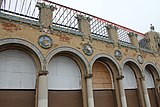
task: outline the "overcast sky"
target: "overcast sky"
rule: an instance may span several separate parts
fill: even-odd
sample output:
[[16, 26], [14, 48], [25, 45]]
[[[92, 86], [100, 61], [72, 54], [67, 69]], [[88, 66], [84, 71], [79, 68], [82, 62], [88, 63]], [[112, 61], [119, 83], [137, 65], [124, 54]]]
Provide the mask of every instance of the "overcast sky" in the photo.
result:
[[68, 6], [75, 9], [91, 14], [99, 17], [110, 21], [121, 25], [132, 29], [138, 31], [142, 33], [145, 33], [150, 30], [150, 24], [153, 24], [155, 27], [155, 31], [156, 31], [160, 32], [160, 0], [51, 0], [51, 1], [62, 4], [63, 5]]

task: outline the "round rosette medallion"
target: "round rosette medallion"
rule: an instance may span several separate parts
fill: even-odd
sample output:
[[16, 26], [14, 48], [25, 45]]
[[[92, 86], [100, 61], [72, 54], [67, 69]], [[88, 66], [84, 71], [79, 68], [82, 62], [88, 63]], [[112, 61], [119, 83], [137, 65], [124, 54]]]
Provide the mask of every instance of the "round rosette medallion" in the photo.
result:
[[143, 64], [144, 60], [142, 56], [141, 55], [137, 55], [137, 61], [141, 64]]
[[122, 59], [122, 55], [121, 51], [117, 50], [115, 50], [114, 53], [114, 55], [116, 59], [121, 60]]
[[47, 35], [41, 35], [39, 38], [38, 42], [41, 47], [47, 49], [51, 47], [52, 45], [52, 39]]
[[91, 56], [93, 53], [93, 49], [91, 45], [87, 43], [85, 44], [84, 44], [82, 48], [84, 53], [89, 56]]

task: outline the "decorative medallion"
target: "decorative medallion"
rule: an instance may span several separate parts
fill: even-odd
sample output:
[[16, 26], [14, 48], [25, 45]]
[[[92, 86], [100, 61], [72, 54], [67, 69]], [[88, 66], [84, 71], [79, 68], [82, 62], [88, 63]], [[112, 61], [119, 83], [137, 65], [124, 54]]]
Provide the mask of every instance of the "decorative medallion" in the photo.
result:
[[84, 44], [82, 48], [84, 53], [89, 56], [91, 56], [93, 53], [93, 49], [91, 45], [86, 43], [87, 44]]
[[142, 56], [141, 55], [137, 55], [137, 59], [140, 64], [143, 64], [144, 60]]
[[39, 38], [39, 41], [38, 42], [41, 47], [47, 49], [51, 47], [52, 45], [52, 40], [49, 36], [45, 35], [41, 35]]
[[122, 59], [122, 55], [121, 51], [117, 50], [114, 51], [114, 57], [115, 55], [116, 59], [121, 60]]

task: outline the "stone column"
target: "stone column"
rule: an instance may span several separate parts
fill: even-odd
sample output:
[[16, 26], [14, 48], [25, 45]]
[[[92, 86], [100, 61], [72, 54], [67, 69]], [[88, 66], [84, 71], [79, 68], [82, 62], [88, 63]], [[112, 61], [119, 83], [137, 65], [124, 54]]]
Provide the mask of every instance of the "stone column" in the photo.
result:
[[129, 34], [128, 32], [129, 39], [130, 37], [131, 45], [137, 47], [135, 48], [139, 48], [139, 45], [137, 37], [138, 35], [131, 32]]
[[38, 2], [37, 7], [39, 7], [39, 12], [40, 10], [39, 15], [39, 20], [42, 26], [42, 27], [47, 28], [49, 28], [50, 25], [51, 27], [52, 23], [53, 11], [57, 9], [55, 7], [51, 5], [47, 5], [44, 3], [39, 3]]
[[119, 83], [119, 89], [121, 100], [122, 107], [127, 107], [127, 104], [125, 92], [123, 84], [123, 80], [124, 76], [120, 75], [122, 76], [118, 76], [117, 79]]
[[39, 76], [38, 91], [38, 107], [48, 107], [48, 72], [46, 71], [43, 71], [39, 72]]
[[[159, 103], [160, 99], [160, 78], [157, 78], [156, 80], [155, 87], [156, 95], [158, 106], [159, 107], [160, 107], [160, 101]], [[158, 75], [158, 77], [159, 77], [159, 76]]]
[[142, 84], [143, 92], [145, 103], [146, 107], [151, 107], [150, 100], [148, 94], [148, 92], [146, 86], [146, 82], [144, 78], [141, 79]]
[[86, 75], [87, 87], [87, 95], [88, 103], [88, 107], [94, 107], [94, 101], [93, 94], [92, 81], [92, 74], [88, 74]]
[[82, 15], [77, 15], [77, 17], [76, 17], [78, 21], [78, 25], [79, 31], [83, 33], [84, 34], [84, 38], [89, 39], [91, 39], [91, 34], [90, 23], [89, 23], [91, 19], [89, 17], [85, 17]]
[[1, 8], [1, 7], [3, 0], [0, 0], [0, 10]]
[[117, 27], [111, 25], [107, 25], [109, 26], [106, 26], [106, 28], [108, 32], [109, 38], [113, 41], [114, 45], [118, 46], [118, 40]]

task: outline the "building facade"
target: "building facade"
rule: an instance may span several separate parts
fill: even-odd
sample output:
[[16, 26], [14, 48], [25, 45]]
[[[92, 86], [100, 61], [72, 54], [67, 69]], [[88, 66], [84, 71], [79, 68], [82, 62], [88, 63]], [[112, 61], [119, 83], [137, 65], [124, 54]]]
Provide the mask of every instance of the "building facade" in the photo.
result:
[[[159, 51], [160, 47], [160, 34], [152, 29], [148, 33], [144, 34], [88, 14], [56, 3], [45, 0], [41, 0], [34, 3], [32, 0], [28, 3], [28, 9], [23, 9], [25, 2], [25, 0], [19, 5], [17, 0], [12, 8], [8, 5], [11, 0], [0, 0], [1, 9], [0, 12], [0, 87], [0, 106], [3, 107], [78, 107], [160, 107], [160, 55]], [[39, 14], [38, 18], [28, 14], [30, 12], [35, 10], [35, 14]], [[21, 11], [16, 10], [20, 7], [21, 5]], [[35, 9], [30, 6], [34, 4]]]

